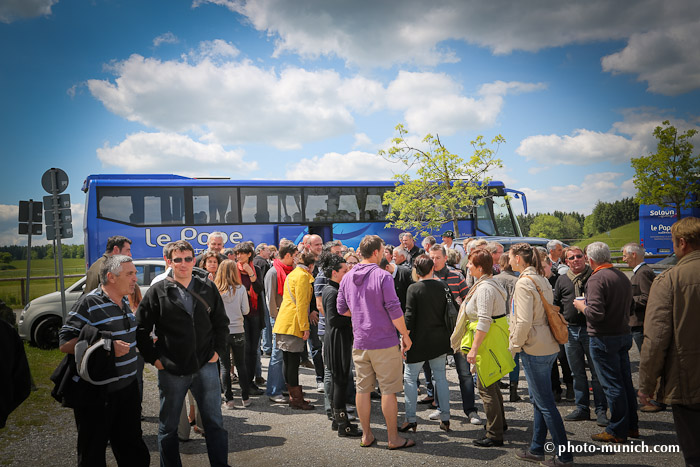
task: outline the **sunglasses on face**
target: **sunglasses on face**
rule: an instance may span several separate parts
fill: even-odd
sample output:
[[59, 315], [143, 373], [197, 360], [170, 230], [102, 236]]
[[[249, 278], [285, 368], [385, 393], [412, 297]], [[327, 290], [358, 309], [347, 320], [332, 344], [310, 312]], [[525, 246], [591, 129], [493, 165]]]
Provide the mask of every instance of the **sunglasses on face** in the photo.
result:
[[567, 260], [571, 261], [575, 259], [579, 259], [583, 258], [583, 255], [581, 254], [576, 254], [578, 255], [574, 255], [567, 258]]
[[183, 257], [173, 258], [172, 261], [173, 263], [178, 264], [182, 263], [184, 260], [186, 263], [190, 263], [194, 261], [194, 257], [190, 256], [182, 258]]

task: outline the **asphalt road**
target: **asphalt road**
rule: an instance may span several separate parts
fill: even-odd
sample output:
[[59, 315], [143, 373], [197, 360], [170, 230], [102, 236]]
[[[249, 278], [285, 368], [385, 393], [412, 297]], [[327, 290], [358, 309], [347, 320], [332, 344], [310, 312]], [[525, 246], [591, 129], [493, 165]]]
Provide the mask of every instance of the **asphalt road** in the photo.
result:
[[[526, 402], [504, 404], [509, 428], [505, 435], [505, 446], [498, 448], [479, 448], [472, 445], [472, 440], [483, 436], [483, 427], [471, 425], [462, 413], [456, 371], [448, 369], [451, 399], [452, 433], [439, 431], [438, 422], [427, 419], [430, 411], [419, 404], [417, 433], [408, 434], [418, 445], [402, 451], [388, 451], [379, 401], [373, 401], [372, 426], [379, 443], [372, 448], [361, 448], [357, 439], [340, 438], [332, 431], [323, 410], [322, 394], [316, 392], [312, 370], [302, 368], [300, 376], [308, 397], [317, 407], [315, 411], [303, 412], [270, 403], [266, 396], [252, 397], [253, 403], [248, 409], [224, 410], [224, 422], [229, 434], [229, 461], [231, 465], [259, 466], [300, 465], [308, 466], [345, 465], [401, 465], [463, 465], [473, 463], [512, 466], [529, 465], [515, 458], [514, 452], [529, 445], [532, 433], [532, 406]], [[674, 449], [678, 443], [670, 410], [654, 414], [639, 413], [641, 438], [625, 445], [625, 449], [639, 452], [600, 453], [601, 444], [592, 442], [589, 436], [602, 430], [593, 421], [565, 422], [569, 441], [580, 453], [575, 456], [576, 465], [634, 465], [671, 467], [684, 465], [682, 454], [651, 452], [660, 449]], [[0, 453], [0, 464], [43, 466], [76, 465], [76, 432], [71, 410], [61, 409], [57, 417], [48, 418], [42, 428], [33, 428], [27, 437]], [[151, 465], [158, 466], [159, 460], [156, 443], [158, 407], [158, 394], [155, 369], [147, 365], [145, 373], [144, 420], [143, 424], [144, 438], [151, 452]], [[192, 433], [192, 440], [180, 444], [183, 466], [208, 466], [205, 441], [202, 436]], [[635, 384], [639, 357], [634, 346], [630, 353]], [[572, 401], [558, 405], [563, 416], [574, 408]], [[399, 396], [399, 422], [403, 419], [403, 398]], [[521, 395], [525, 394], [525, 378], [521, 372]], [[108, 465], [117, 465], [108, 448]], [[481, 402], [477, 397], [477, 407], [483, 417]], [[263, 357], [263, 367], [267, 366], [268, 359]]]

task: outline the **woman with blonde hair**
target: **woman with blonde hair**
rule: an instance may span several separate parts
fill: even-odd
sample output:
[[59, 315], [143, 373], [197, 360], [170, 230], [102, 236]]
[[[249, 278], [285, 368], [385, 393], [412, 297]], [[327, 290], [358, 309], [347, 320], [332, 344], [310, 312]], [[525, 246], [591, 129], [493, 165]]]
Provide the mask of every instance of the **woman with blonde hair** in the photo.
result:
[[351, 269], [361, 261], [358, 255], [351, 251], [344, 255], [344, 258], [348, 266], [348, 269]]
[[561, 416], [556, 406], [551, 384], [551, 373], [553, 364], [559, 352], [559, 345], [550, 330], [542, 300], [539, 291], [544, 295], [545, 299], [552, 303], [553, 295], [551, 286], [544, 276], [545, 272], [539, 255], [536, 250], [526, 243], [520, 243], [511, 247], [509, 251], [510, 264], [513, 270], [520, 273], [513, 295], [513, 317], [510, 323], [510, 346], [511, 352], [520, 354], [520, 359], [525, 372], [530, 399], [534, 408], [533, 437], [528, 449], [519, 450], [516, 455], [519, 459], [534, 462], [540, 462], [544, 465], [573, 465], [573, 454], [566, 452], [545, 462], [545, 445], [547, 430], [551, 433], [554, 446], [553, 452], [559, 452], [560, 447], [565, 448], [568, 442], [566, 433]]
[[235, 408], [233, 400], [231, 372], [232, 368], [231, 354], [237, 365], [239, 376], [238, 380], [242, 391], [242, 405], [247, 408], [250, 404], [249, 397], [249, 377], [245, 363], [245, 345], [244, 316], [248, 314], [250, 310], [245, 287], [241, 284], [241, 280], [236, 262], [227, 259], [220, 264], [214, 282], [221, 295], [229, 322], [229, 335], [226, 341], [226, 351], [220, 356], [221, 368], [221, 378], [224, 391], [225, 405], [227, 409]]

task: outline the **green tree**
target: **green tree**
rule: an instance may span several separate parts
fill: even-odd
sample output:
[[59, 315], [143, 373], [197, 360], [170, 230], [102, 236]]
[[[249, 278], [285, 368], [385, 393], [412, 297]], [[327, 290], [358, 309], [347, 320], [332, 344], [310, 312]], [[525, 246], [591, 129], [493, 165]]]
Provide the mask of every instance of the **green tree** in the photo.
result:
[[582, 226], [578, 219], [574, 215], [566, 214], [563, 218], [561, 222], [562, 238], [569, 240], [577, 240], [581, 238], [583, 233]]
[[[635, 171], [634, 183], [637, 190], [636, 200], [641, 204], [654, 204], [664, 207], [671, 206], [676, 209], [676, 217], [680, 220], [681, 208], [699, 206], [700, 185], [698, 179], [700, 172], [700, 155], [693, 156], [693, 145], [690, 141], [697, 132], [694, 128], [680, 134], [667, 120], [655, 128], [653, 134], [658, 140], [657, 153], [632, 159], [631, 163]], [[691, 203], [688, 199], [693, 193], [697, 200]]]
[[590, 237], [598, 233], [596, 227], [597, 221], [595, 217], [595, 213], [585, 217], [583, 228], [583, 232], [586, 237]]
[[562, 224], [557, 217], [549, 214], [541, 214], [536, 216], [530, 227], [529, 235], [535, 237], [547, 238], [554, 239], [563, 238], [563, 233]]
[[[387, 216], [388, 226], [403, 229], [438, 229], [444, 222], [452, 222], [455, 235], [459, 235], [458, 220], [473, 214], [476, 206], [489, 196], [487, 185], [491, 179], [487, 174], [489, 170], [502, 166], [501, 160], [495, 157], [499, 145], [506, 141], [501, 135], [495, 136], [491, 142], [497, 149], [490, 148], [480, 135], [471, 144], [475, 152], [467, 161], [452, 152], [443, 146], [438, 136], [426, 135], [423, 141], [428, 147], [424, 150], [414, 147], [405, 139], [407, 132], [401, 123], [395, 127], [399, 135], [392, 140], [393, 146], [386, 151], [379, 151], [379, 155], [388, 160], [402, 164], [405, 168], [406, 172], [394, 176], [396, 188], [385, 193], [383, 202], [392, 208]], [[413, 178], [406, 171], [415, 170], [417, 176]]]
[[11, 253], [7, 252], [0, 252], [0, 263], [2, 263], [9, 264], [13, 259], [13, 257]]

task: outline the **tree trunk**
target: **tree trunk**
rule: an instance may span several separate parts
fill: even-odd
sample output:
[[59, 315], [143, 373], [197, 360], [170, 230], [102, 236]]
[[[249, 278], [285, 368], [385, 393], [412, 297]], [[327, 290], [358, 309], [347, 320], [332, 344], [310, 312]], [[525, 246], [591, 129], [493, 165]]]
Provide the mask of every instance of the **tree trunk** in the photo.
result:
[[453, 219], [453, 229], [455, 238], [459, 236], [459, 232], [458, 221], [457, 219]]

